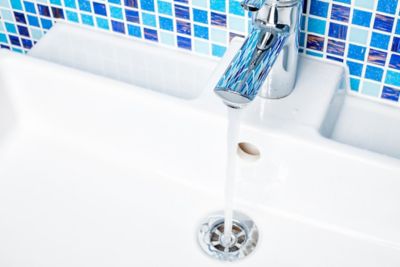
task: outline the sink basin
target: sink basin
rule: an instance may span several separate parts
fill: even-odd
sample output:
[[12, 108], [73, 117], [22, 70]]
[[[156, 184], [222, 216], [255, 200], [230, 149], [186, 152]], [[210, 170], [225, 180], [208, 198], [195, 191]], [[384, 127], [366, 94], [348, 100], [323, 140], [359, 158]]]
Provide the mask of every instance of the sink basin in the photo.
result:
[[[162, 78], [154, 80], [153, 85], [135, 84], [137, 77], [130, 81], [113, 79], [94, 74], [90, 65], [84, 71], [41, 59], [0, 50], [0, 237], [0, 266], [144, 266], [226, 266], [227, 264], [210, 258], [201, 251], [196, 239], [200, 222], [211, 213], [222, 209], [226, 152], [225, 146], [227, 109], [210, 90], [243, 41], [237, 38], [215, 70], [216, 60], [185, 54], [191, 66], [211, 66], [198, 69], [198, 80], [176, 80], [194, 94], [176, 96]], [[249, 257], [237, 262], [236, 266], [328, 266], [399, 267], [400, 261], [400, 160], [329, 139], [334, 127], [322, 129], [338, 91], [342, 90], [344, 72], [342, 66], [301, 57], [297, 88], [292, 95], [282, 100], [268, 101], [258, 99], [244, 111], [240, 141], [252, 144], [260, 151], [260, 158], [254, 161], [243, 150], [237, 167], [239, 172], [235, 206], [254, 220], [260, 230], [260, 240], [256, 249]], [[146, 54], [150, 62], [166, 62], [175, 51], [158, 46], [158, 52]], [[154, 48], [151, 44], [140, 44], [110, 36], [111, 40], [133, 43], [130, 49], [132, 58]], [[63, 30], [74, 31], [70, 25]], [[87, 35], [98, 34], [87, 30]], [[155, 90], [163, 85], [166, 90]], [[203, 84], [195, 89], [193, 84]], [[132, 65], [143, 63], [135, 60]]]
[[343, 91], [337, 93], [332, 102], [320, 131], [324, 136], [345, 144], [351, 145], [359, 148], [379, 153], [400, 159], [400, 108], [374, 102], [369, 100], [349, 95]]

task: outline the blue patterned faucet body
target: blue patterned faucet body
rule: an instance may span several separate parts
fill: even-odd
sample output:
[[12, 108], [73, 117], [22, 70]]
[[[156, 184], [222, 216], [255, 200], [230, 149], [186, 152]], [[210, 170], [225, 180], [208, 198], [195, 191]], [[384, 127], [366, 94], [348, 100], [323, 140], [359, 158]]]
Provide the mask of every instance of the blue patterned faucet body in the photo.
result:
[[241, 4], [248, 10], [253, 11], [253, 28], [241, 47], [215, 87], [216, 94], [221, 97], [226, 104], [231, 107], [240, 108], [245, 106], [253, 100], [258, 95], [268, 98], [281, 98], [290, 94], [294, 90], [297, 73], [298, 49], [298, 31], [301, 2], [297, 0], [246, 0]]

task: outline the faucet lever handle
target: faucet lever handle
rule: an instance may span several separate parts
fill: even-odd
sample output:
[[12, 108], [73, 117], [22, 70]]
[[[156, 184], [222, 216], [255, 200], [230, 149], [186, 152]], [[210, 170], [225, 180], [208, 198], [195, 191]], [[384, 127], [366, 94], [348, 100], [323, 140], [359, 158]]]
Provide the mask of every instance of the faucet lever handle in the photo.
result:
[[262, 7], [265, 3], [266, 0], [243, 0], [241, 3], [241, 5], [244, 9], [249, 11], [251, 12], [255, 12], [262, 8]]

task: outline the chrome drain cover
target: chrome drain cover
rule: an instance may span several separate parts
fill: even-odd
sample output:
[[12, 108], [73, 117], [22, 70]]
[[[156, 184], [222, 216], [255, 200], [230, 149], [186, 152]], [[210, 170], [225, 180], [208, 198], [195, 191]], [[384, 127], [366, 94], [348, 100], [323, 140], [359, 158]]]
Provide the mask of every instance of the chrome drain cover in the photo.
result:
[[211, 215], [201, 224], [198, 236], [198, 240], [201, 248], [208, 255], [222, 261], [234, 261], [245, 257], [251, 253], [256, 247], [258, 241], [259, 235], [256, 225], [249, 217], [239, 212], [234, 211], [234, 217], [231, 240], [229, 244], [225, 244], [224, 240], [224, 212], [219, 212]]

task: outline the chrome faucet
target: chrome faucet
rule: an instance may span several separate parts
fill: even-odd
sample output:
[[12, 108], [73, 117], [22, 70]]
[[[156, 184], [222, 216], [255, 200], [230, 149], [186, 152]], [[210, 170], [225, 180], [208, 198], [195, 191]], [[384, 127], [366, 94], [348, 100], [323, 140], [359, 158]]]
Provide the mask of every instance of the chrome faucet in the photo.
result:
[[252, 13], [252, 28], [251, 32], [223, 75], [220, 79], [214, 90], [223, 100], [228, 106], [236, 108], [241, 108], [245, 106], [255, 98], [257, 94], [264, 98], [277, 99], [288, 96], [293, 90], [295, 86], [297, 73], [299, 24], [302, 4], [300, 0], [243, 0], [242, 7]]

